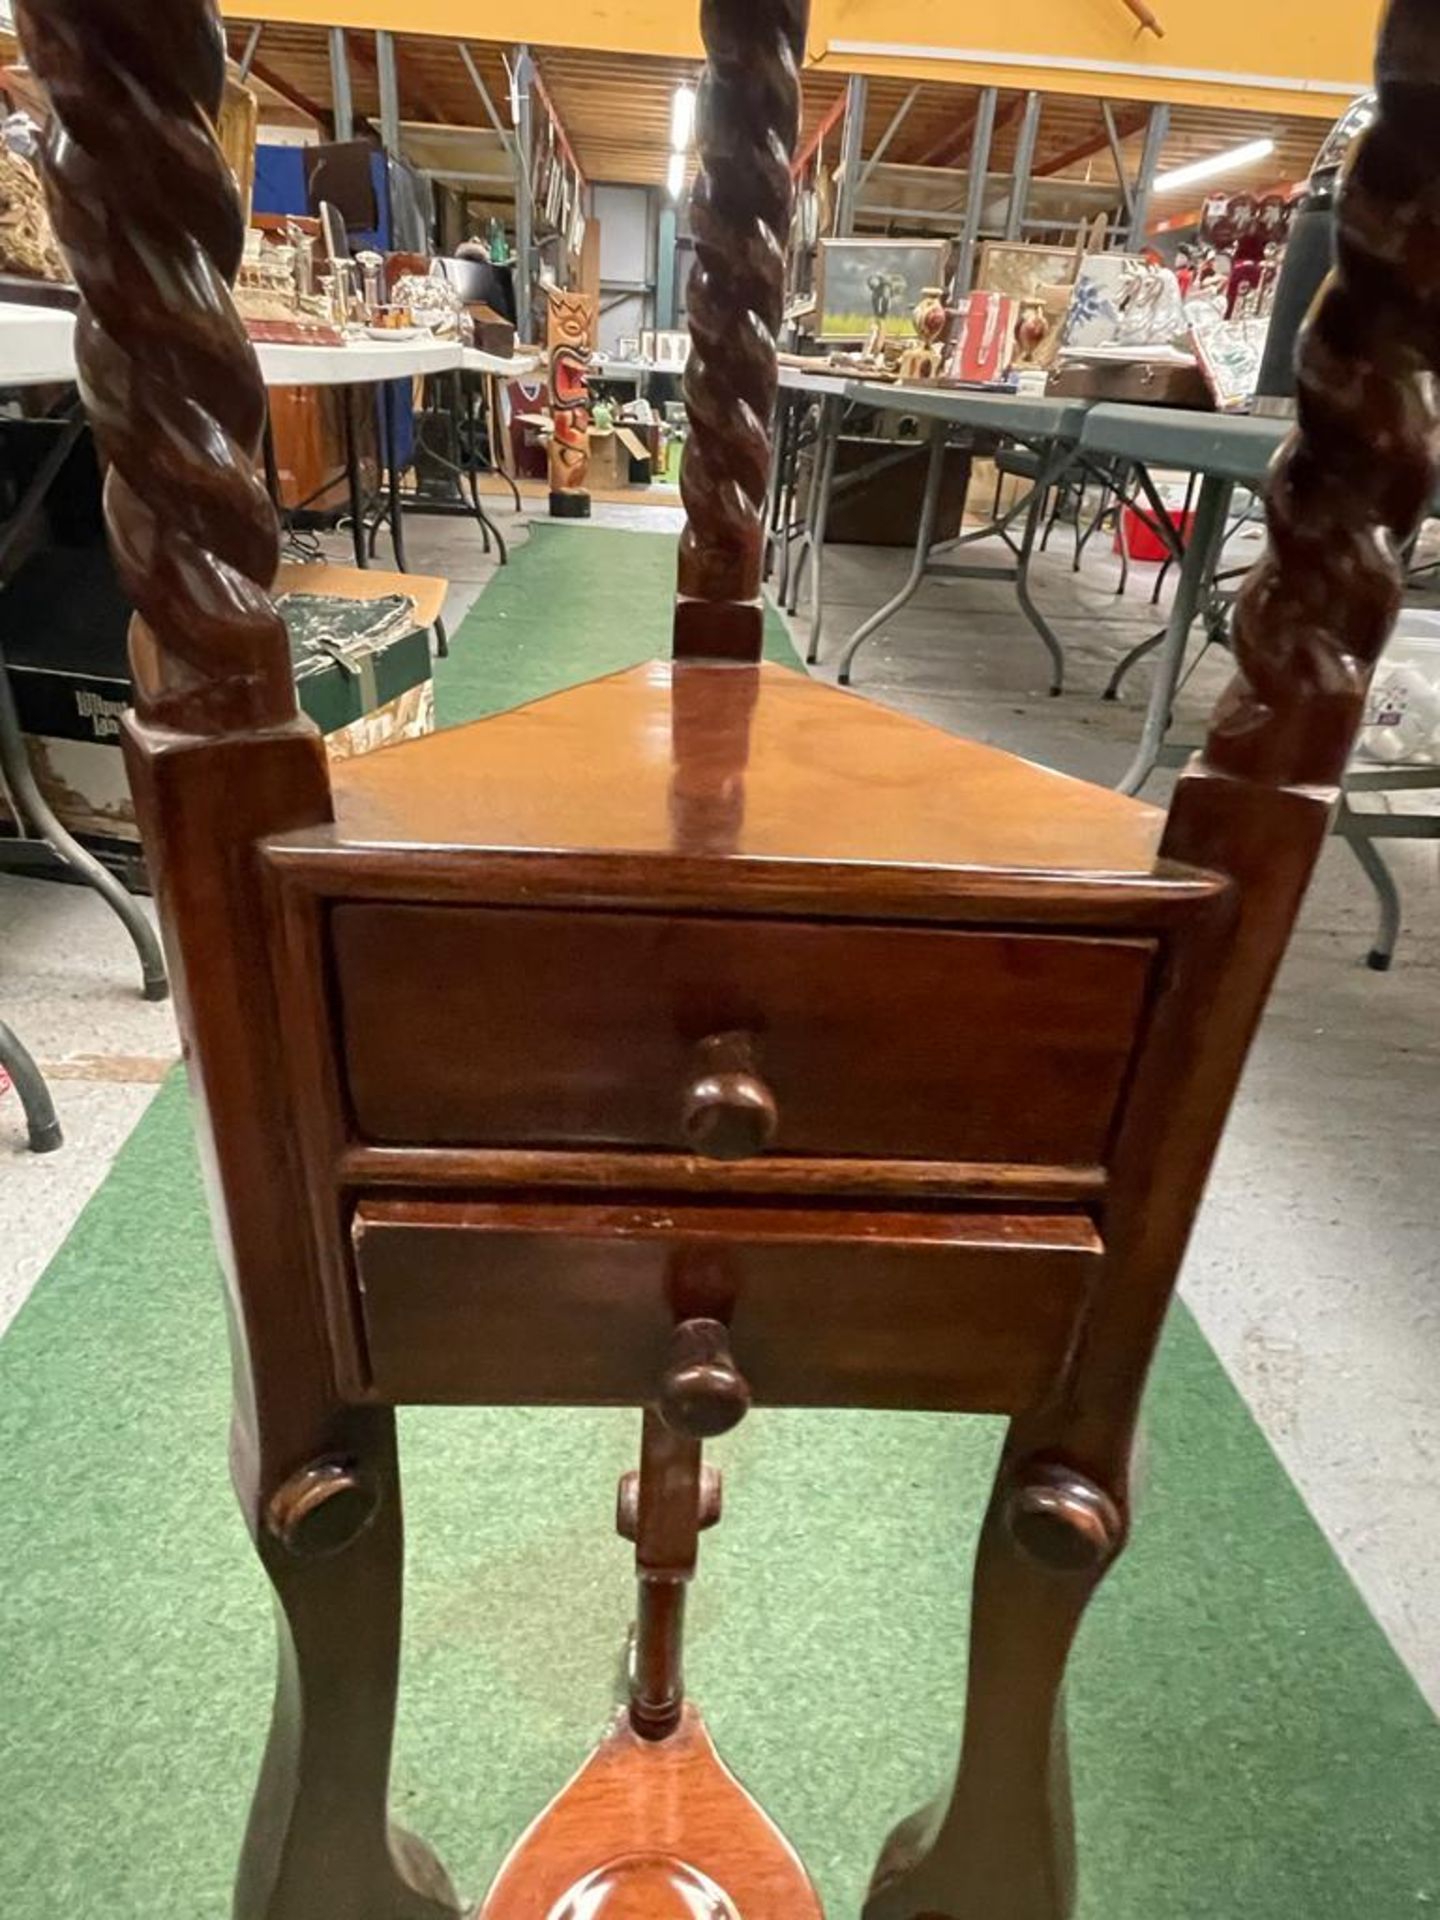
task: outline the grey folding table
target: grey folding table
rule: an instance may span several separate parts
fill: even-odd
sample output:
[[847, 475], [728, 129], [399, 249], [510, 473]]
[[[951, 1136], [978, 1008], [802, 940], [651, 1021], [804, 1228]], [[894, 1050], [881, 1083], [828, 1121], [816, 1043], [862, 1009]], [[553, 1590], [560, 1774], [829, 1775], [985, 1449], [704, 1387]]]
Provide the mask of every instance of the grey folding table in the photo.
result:
[[[1258, 491], [1292, 423], [1276, 416], [1225, 415], [1159, 407], [1096, 404], [1087, 417], [1081, 439], [1083, 452], [1124, 457], [1144, 468], [1182, 470], [1200, 476], [1195, 520], [1185, 551], [1168, 621], [1156, 653], [1156, 667], [1136, 756], [1120, 784], [1123, 791], [1137, 792], [1161, 759], [1191, 627], [1223, 545], [1231, 495], [1237, 486]], [[1391, 767], [1352, 765], [1345, 777], [1334, 829], [1346, 840], [1376, 892], [1379, 910], [1378, 934], [1366, 959], [1375, 970], [1389, 967], [1399, 933], [1400, 901], [1396, 881], [1374, 843], [1381, 838], [1440, 838], [1440, 815], [1368, 813], [1351, 806], [1351, 796], [1363, 792], [1440, 789], [1440, 768], [1401, 764]]]
[[1289, 421], [1276, 417], [1228, 415], [1165, 407], [1099, 403], [1091, 407], [1080, 438], [1081, 452], [1099, 458], [1124, 458], [1145, 472], [1166, 467], [1198, 475], [1200, 483], [1192, 528], [1185, 546], [1169, 615], [1155, 652], [1155, 671], [1136, 755], [1119, 784], [1122, 792], [1135, 793], [1145, 783], [1158, 761], [1185, 658], [1187, 642], [1207, 586], [1219, 562], [1232, 495], [1237, 485], [1259, 489], [1273, 454], [1288, 432]]
[[[1086, 400], [1014, 395], [983, 390], [920, 385], [853, 382], [846, 386], [846, 399], [874, 407], [903, 411], [928, 420], [929, 460], [911, 567], [900, 589], [862, 623], [847, 643], [838, 668], [841, 683], [849, 683], [855, 654], [909, 601], [926, 576], [1013, 581], [1019, 605], [1047, 651], [1052, 669], [1050, 692], [1057, 695], [1063, 687], [1064, 657], [1058, 637], [1033, 599], [1028, 578], [1045, 499], [1050, 489], [1076, 457], [1090, 403]], [[975, 437], [990, 436], [1016, 441], [1036, 452], [1039, 464], [1030, 490], [998, 517], [936, 547], [934, 539], [947, 443], [957, 427]], [[1009, 539], [1009, 527], [1017, 520], [1024, 520], [1019, 543], [1013, 543], [1013, 563], [959, 563], [940, 556], [999, 534]]]

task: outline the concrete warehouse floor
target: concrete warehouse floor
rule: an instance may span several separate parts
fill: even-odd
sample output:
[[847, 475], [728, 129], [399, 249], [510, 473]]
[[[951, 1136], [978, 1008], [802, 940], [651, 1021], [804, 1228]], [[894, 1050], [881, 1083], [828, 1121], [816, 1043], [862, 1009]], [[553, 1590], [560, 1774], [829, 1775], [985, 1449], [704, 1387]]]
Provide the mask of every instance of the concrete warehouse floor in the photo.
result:
[[[1440, 1327], [1436, 1266], [1439, 905], [1434, 844], [1393, 842], [1385, 849], [1404, 889], [1405, 929], [1394, 972], [1376, 976], [1361, 965], [1374, 926], [1371, 894], [1347, 848], [1331, 841], [1255, 1052], [1185, 1270], [1183, 1291], [1199, 1322], [1389, 1638], [1434, 1705], [1440, 1706], [1440, 1611], [1433, 1599], [1433, 1540], [1440, 1535], [1440, 1409], [1434, 1387]], [[46, 1067], [68, 1136], [63, 1151], [41, 1159], [26, 1154], [16, 1099], [0, 1099], [0, 1326], [19, 1309], [178, 1054], [171, 1010], [141, 1003], [129, 946], [111, 915], [85, 890], [0, 876], [0, 1008]], [[1120, 706], [1097, 697], [1117, 653], [1158, 624], [1147, 600], [1154, 569], [1134, 567], [1128, 594], [1116, 597], [1114, 564], [1094, 540], [1080, 577], [1070, 571], [1070, 535], [1060, 530], [1036, 570], [1036, 589], [1068, 648], [1068, 693], [1058, 701], [1044, 697], [1043, 656], [1005, 585], [930, 582], [858, 660], [855, 685], [869, 696], [1071, 772], [1112, 782], [1126, 765], [1138, 730], [1143, 669]], [[837, 547], [826, 566], [827, 657], [904, 576], [905, 553]], [[447, 618], [452, 634], [492, 571], [468, 522], [411, 519], [411, 564], [452, 580]], [[1191, 739], [1225, 670], [1224, 660], [1205, 660], [1179, 700], [1177, 733]], [[680, 516], [665, 508], [597, 507], [597, 525], [674, 529]], [[524, 539], [523, 523], [504, 512], [506, 538]], [[805, 626], [791, 628], [803, 653]]]

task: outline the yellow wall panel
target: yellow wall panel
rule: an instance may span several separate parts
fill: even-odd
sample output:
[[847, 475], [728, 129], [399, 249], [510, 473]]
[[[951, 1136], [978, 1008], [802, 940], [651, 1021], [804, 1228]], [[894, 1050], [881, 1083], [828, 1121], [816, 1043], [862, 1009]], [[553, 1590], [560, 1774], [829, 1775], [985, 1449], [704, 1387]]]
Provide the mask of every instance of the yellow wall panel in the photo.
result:
[[532, 0], [493, 0], [478, 9], [473, 0], [223, 0], [222, 10], [228, 18], [372, 29], [382, 28], [409, 34], [434, 34], [450, 38], [563, 46], [682, 57], [700, 56], [699, 5], [688, 0], [553, 0], [548, 8], [538, 8]]
[[937, 74], [936, 55], [959, 65], [946, 76], [1054, 91], [1334, 115], [1368, 81], [1381, 0], [1286, 0], [1279, 6], [1248, 0], [1148, 0], [1165, 30], [1163, 39], [1141, 29], [1122, 0], [1023, 0], [1017, 5], [956, 6], [953, 0], [908, 0], [898, 9], [879, 0], [816, 0], [811, 47], [827, 65], [911, 75]]
[[[1018, 0], [1018, 4], [916, 0], [814, 0], [809, 58], [831, 68], [1123, 98], [1240, 106], [1332, 117], [1369, 76], [1379, 0], [1149, 0], [1166, 30], [1163, 40], [1140, 30], [1122, 0]], [[236, 17], [465, 36], [675, 56], [699, 54], [698, 5], [686, 0], [558, 0], [544, 11], [528, 0], [492, 0], [479, 14], [470, 0], [233, 0]]]

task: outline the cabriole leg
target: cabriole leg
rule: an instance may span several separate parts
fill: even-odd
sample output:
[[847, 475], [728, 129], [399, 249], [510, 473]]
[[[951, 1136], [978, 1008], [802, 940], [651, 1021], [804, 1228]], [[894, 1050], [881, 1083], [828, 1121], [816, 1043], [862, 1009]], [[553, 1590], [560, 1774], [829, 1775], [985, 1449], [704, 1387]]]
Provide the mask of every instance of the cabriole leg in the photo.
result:
[[403, 1560], [402, 1521], [393, 1414], [366, 1417], [363, 1446], [349, 1457], [319, 1456], [272, 1492], [257, 1517], [257, 1548], [275, 1592], [279, 1672], [271, 1726], [235, 1888], [234, 1920], [438, 1920], [455, 1920], [460, 1904], [444, 1872], [420, 1842], [390, 1826], [387, 1801], [399, 1663]]
[[1105, 1488], [1058, 1463], [1062, 1453], [1018, 1456], [1012, 1448], [1004, 1458], [983, 1528], [976, 1567], [965, 1734], [953, 1795], [898, 1826], [885, 1845], [864, 1912], [864, 1920], [1066, 1920], [1074, 1904], [1074, 1838], [1065, 1738], [1063, 1687], [1067, 1658], [1086, 1605], [1124, 1544], [1124, 1487]]

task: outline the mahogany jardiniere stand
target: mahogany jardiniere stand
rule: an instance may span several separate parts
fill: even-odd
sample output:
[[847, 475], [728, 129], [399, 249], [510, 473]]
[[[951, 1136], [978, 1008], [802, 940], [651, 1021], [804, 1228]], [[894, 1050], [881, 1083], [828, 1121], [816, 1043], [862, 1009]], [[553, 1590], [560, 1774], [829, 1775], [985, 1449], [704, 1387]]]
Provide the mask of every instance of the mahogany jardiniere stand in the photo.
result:
[[639, 1471], [621, 1487], [618, 1525], [637, 1552], [638, 1616], [629, 1706], [593, 1759], [517, 1847], [484, 1903], [488, 1920], [803, 1920], [820, 1909], [796, 1857], [720, 1764], [682, 1687], [682, 1612], [700, 1531], [720, 1510], [702, 1444], [758, 1403], [1005, 1412], [1011, 1424], [978, 1552], [964, 1738], [954, 1788], [894, 1834], [877, 1868], [865, 1920], [1061, 1920], [1072, 1904], [1072, 1845], [1060, 1698], [1070, 1640], [1131, 1523], [1127, 1465], [1143, 1381], [1241, 1064], [1325, 832], [1369, 677], [1399, 601], [1397, 553], [1429, 498], [1431, 425], [1423, 380], [1440, 338], [1440, 11], [1432, 0], [1392, 0], [1379, 47], [1379, 120], [1355, 152], [1339, 215], [1339, 265], [1301, 348], [1297, 426], [1269, 485], [1270, 545], [1236, 608], [1236, 676], [1166, 816], [760, 663], [762, 513], [804, 22], [803, 0], [705, 0], [685, 500], [674, 657], [426, 741], [327, 769], [315, 729], [297, 715], [283, 628], [270, 603], [277, 529], [256, 465], [265, 396], [227, 288], [242, 252], [237, 197], [214, 137], [224, 49], [208, 0], [21, 0], [22, 39], [54, 107], [47, 172], [58, 231], [86, 300], [76, 339], [85, 398], [107, 461], [110, 536], [137, 613], [127, 749], [178, 986], [234, 1330], [234, 1482], [279, 1604], [280, 1685], [235, 1900], [238, 1920], [443, 1920], [458, 1904], [441, 1870], [386, 1814], [403, 1571], [393, 1407], [404, 1402], [633, 1404], [644, 1409]]

